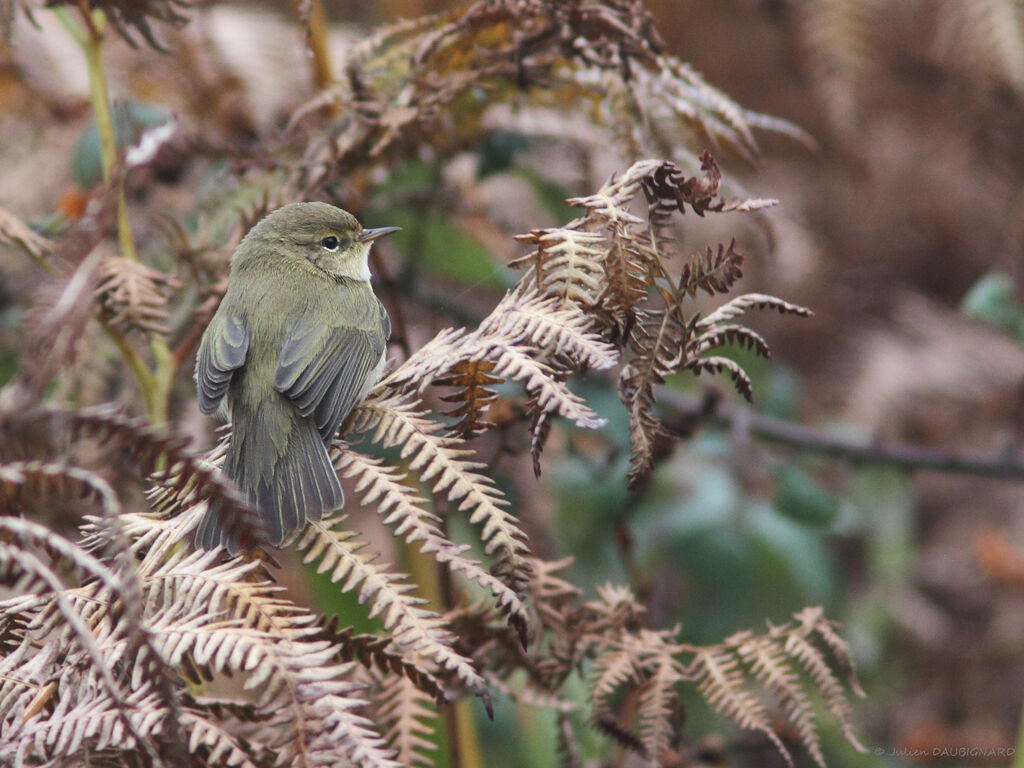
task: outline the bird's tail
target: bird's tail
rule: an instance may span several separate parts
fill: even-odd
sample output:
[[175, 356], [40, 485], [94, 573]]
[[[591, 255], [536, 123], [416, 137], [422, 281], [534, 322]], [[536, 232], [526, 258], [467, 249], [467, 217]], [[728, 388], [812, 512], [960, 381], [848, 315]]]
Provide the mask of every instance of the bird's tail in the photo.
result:
[[[285, 416], [279, 412], [268, 415], [288, 419], [287, 428], [273, 424], [264, 412], [275, 410], [269, 407], [252, 419], [234, 417], [232, 434], [223, 465], [224, 471], [259, 514], [268, 541], [277, 547], [293, 532], [301, 529], [307, 521], [321, 520], [322, 514], [344, 506], [344, 494], [326, 448], [313, 424], [292, 410]], [[240, 548], [238, 531], [224, 518], [227, 513], [223, 506], [212, 501], [196, 532], [196, 545], [207, 550], [223, 544], [231, 554], [237, 554]]]

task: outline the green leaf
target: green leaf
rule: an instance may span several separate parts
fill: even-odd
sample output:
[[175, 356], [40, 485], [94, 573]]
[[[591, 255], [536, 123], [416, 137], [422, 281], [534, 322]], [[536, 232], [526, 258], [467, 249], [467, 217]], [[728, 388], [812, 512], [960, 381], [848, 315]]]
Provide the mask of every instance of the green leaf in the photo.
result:
[[566, 550], [575, 554], [578, 568], [591, 571], [596, 575], [603, 571], [606, 578], [614, 578], [611, 573], [622, 575], [618, 552], [612, 533], [625, 518], [625, 513], [629, 507], [630, 497], [623, 481], [628, 463], [628, 456], [621, 456], [609, 466], [597, 466], [582, 455], [569, 455], [556, 466], [548, 466], [546, 482], [552, 485], [557, 497], [556, 522], [559, 539]]
[[797, 373], [783, 363], [774, 363], [770, 370], [767, 384], [759, 402], [761, 410], [766, 414], [776, 418], [793, 420], [798, 416], [802, 393], [801, 381]]
[[1015, 284], [1011, 277], [1003, 273], [993, 272], [982, 276], [968, 291], [961, 303], [961, 311], [968, 317], [980, 320], [1008, 333], [1019, 341], [1024, 342], [1024, 309], [1015, 296]]
[[342, 628], [351, 625], [356, 633], [372, 633], [379, 634], [385, 631], [380, 617], [370, 618], [368, 605], [359, 604], [358, 590], [343, 592], [340, 585], [332, 582], [329, 573], [316, 573], [317, 562], [299, 566], [304, 573], [315, 606], [327, 617], [338, 615]]
[[906, 473], [897, 469], [886, 468], [867, 468], [859, 470], [849, 484], [848, 497], [856, 517], [859, 518], [866, 540], [868, 566], [872, 580], [885, 584], [904, 583], [913, 568], [917, 550], [914, 531], [914, 516], [915, 494]]
[[433, 275], [455, 280], [466, 285], [502, 289], [508, 287], [513, 280], [510, 272], [499, 269], [488, 251], [473, 237], [439, 214], [418, 214], [408, 209], [395, 209], [388, 213], [388, 224], [401, 227], [401, 231], [391, 236], [396, 248], [424, 270]]
[[795, 592], [785, 610], [794, 610], [810, 602], [830, 602], [836, 594], [837, 577], [832, 559], [820, 533], [776, 514], [766, 505], [754, 503], [747, 517], [749, 534], [759, 553], [760, 586], [770, 585], [773, 593], [786, 583], [791, 584]]
[[530, 144], [528, 137], [519, 132], [504, 130], [495, 130], [484, 136], [478, 148], [479, 157], [478, 172], [478, 178], [483, 178], [487, 176], [509, 170], [515, 163], [518, 156], [529, 148]]
[[790, 464], [780, 468], [777, 473], [777, 487], [774, 503], [775, 509], [781, 514], [804, 525], [819, 526], [827, 526], [834, 522], [839, 512], [839, 504], [836, 498], [823, 488], [814, 477], [799, 467]]

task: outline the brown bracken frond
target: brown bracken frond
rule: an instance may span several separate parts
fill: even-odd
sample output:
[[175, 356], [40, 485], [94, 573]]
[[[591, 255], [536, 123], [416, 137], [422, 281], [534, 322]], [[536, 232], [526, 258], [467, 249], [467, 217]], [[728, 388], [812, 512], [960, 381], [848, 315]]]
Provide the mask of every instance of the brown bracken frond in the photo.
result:
[[454, 365], [447, 376], [442, 377], [435, 381], [437, 385], [459, 388], [458, 392], [441, 396], [441, 401], [459, 404], [444, 413], [445, 417], [460, 417], [458, 422], [451, 428], [453, 433], [464, 438], [471, 438], [494, 426], [484, 418], [486, 411], [497, 397], [497, 392], [490, 388], [494, 385], [503, 383], [504, 379], [491, 375], [496, 363], [486, 360], [463, 360]]
[[49, 498], [56, 497], [75, 502], [89, 500], [100, 505], [107, 516], [113, 516], [119, 513], [120, 507], [117, 497], [110, 485], [97, 474], [88, 470], [62, 464], [35, 461], [31, 462], [12, 462], [0, 465], [0, 515], [15, 516], [24, 511], [24, 507], [38, 507]]
[[484, 569], [479, 562], [465, 556], [468, 545], [457, 545], [445, 536], [439, 527], [440, 519], [426, 508], [424, 499], [402, 482], [403, 478], [381, 462], [350, 450], [343, 450], [336, 464], [342, 476], [356, 479], [356, 492], [362, 494], [363, 505], [373, 504], [387, 525], [395, 525], [395, 534], [404, 537], [410, 544], [419, 543], [421, 551], [488, 590], [497, 600], [499, 608], [508, 614], [510, 623], [525, 641], [527, 619], [526, 610], [518, 594], [503, 581]]
[[[149, 46], [158, 51], [169, 52], [158, 39], [150, 26], [151, 22], [163, 23], [175, 27], [182, 27], [189, 21], [186, 14], [194, 0], [90, 0], [90, 6], [95, 9], [102, 10], [118, 33], [133, 48], [139, 47], [133, 33], [138, 34]], [[74, 4], [67, 0], [47, 0], [46, 5], [51, 6], [65, 4]]]
[[22, 220], [5, 209], [0, 208], [0, 244], [17, 246], [39, 263], [44, 263], [54, 251], [54, 246], [53, 242], [37, 233]]
[[[0, 243], [17, 247], [50, 271], [73, 265], [52, 306], [37, 301], [32, 363], [0, 395], [0, 582], [8, 596], [0, 602], [0, 764], [300, 766], [358, 765], [379, 768], [432, 764], [437, 705], [471, 692], [490, 710], [491, 691], [558, 714], [560, 748], [570, 765], [581, 762], [568, 712], [575, 712], [653, 765], [668, 762], [681, 736], [681, 689], [695, 686], [725, 717], [762, 733], [784, 752], [773, 705], [814, 760], [821, 763], [819, 705], [857, 746], [847, 694], [857, 689], [848, 647], [820, 609], [806, 609], [786, 624], [700, 648], [678, 642], [678, 628], [652, 628], [642, 602], [627, 585], [602, 585], [588, 602], [569, 576], [569, 560], [539, 560], [502, 474], [472, 448], [497, 443], [498, 458], [514, 450], [527, 420], [534, 470], [540, 473], [544, 443], [561, 444], [562, 430], [601, 429], [606, 423], [577, 387], [577, 375], [615, 379], [631, 431], [630, 483], [636, 488], [651, 474], [670, 437], [657, 415], [657, 389], [681, 372], [726, 371], [749, 396], [749, 378], [718, 348], [735, 343], [767, 357], [768, 343], [738, 320], [751, 307], [805, 316], [805, 309], [764, 294], [746, 294], [699, 314], [690, 303], [701, 291], [713, 297], [734, 291], [744, 259], [735, 240], [687, 259], [673, 250], [684, 215], [749, 214], [775, 205], [770, 199], [733, 200], [719, 163], [692, 140], [756, 159], [755, 128], [804, 138], [796, 127], [743, 109], [666, 50], [640, 0], [481, 0], [461, 9], [383, 28], [348, 47], [334, 83], [297, 111], [285, 131], [231, 148], [217, 195], [231, 201], [202, 214], [197, 236], [186, 218], [166, 224], [176, 242], [174, 275], [96, 249], [110, 234], [119, 185], [101, 190], [58, 247], [6, 211], [0, 211]], [[243, 232], [272, 207], [297, 200], [357, 195], [427, 147], [441, 161], [472, 148], [498, 107], [598, 116], [584, 144], [615, 143], [638, 161], [569, 201], [577, 218], [523, 235], [522, 277], [475, 327], [445, 329], [389, 369], [331, 445], [331, 459], [358, 501], [378, 516], [317, 520], [297, 536], [296, 551], [381, 622], [380, 634], [356, 634], [295, 601], [281, 584], [258, 520], [221, 473], [225, 442], [200, 455], [175, 429], [153, 426], [123, 410], [84, 407], [101, 397], [50, 395], [91, 330], [106, 333], [150, 399], [182, 394], [192, 350], [222, 291], [229, 243], [239, 234], [224, 218], [233, 205]], [[74, 4], [98, 45], [100, 11], [129, 42], [161, 47], [154, 31], [186, 24], [191, 0], [95, 0]], [[441, 567], [442, 598], [429, 607], [415, 583], [383, 562], [349, 520], [376, 522]], [[213, 501], [243, 545], [243, 556], [192, 549], [192, 534]], [[52, 502], [66, 503], [79, 530], [64, 537], [27, 518]], [[494, 432], [497, 386], [515, 414]], [[452, 515], [469, 520], [469, 542], [452, 538]], [[128, 195], [122, 215], [133, 217], [143, 199]], [[122, 480], [127, 473], [146, 485], [145, 496]], [[23, 9], [72, 3], [22, 0]], [[4, 23], [15, 4], [0, 2]], [[151, 347], [134, 349], [140, 331]], [[231, 698], [218, 692], [229, 675]]]
[[744, 257], [736, 251], [734, 238], [727, 249], [719, 243], [717, 254], [713, 253], [710, 246], [704, 256], [697, 254], [689, 264], [684, 265], [679, 282], [680, 288], [692, 298], [696, 296], [698, 289], [702, 290], [711, 295], [727, 293], [735, 282], [742, 277], [741, 265]]
[[[479, 0], [465, 8], [386, 27], [350, 49], [340, 68], [344, 76], [296, 112], [289, 125], [297, 150], [304, 153], [302, 167], [291, 171], [290, 183], [302, 194], [329, 187], [343, 174], [349, 178], [370, 166], [412, 156], [424, 142], [445, 155], [466, 147], [483, 117], [484, 110], [498, 104], [519, 104], [523, 93], [537, 94], [538, 105], [565, 111], [589, 108], [605, 117], [597, 128], [635, 157], [656, 153], [690, 158], [695, 167], [700, 161], [691, 151], [694, 135], [752, 160], [759, 156], [753, 128], [778, 132], [807, 143], [808, 136], [790, 123], [745, 110], [664, 49], [649, 12], [640, 1], [608, 0], [599, 3]], [[323, 133], [308, 131], [328, 107], [338, 115]], [[459, 105], [460, 129], [452, 130], [446, 119], [455, 105]], [[482, 89], [489, 93], [486, 101], [470, 97]]]
[[93, 441], [107, 451], [119, 451], [121, 457], [143, 477], [156, 482], [159, 492], [152, 497], [157, 508], [170, 504], [200, 503], [215, 499], [224, 504], [231, 519], [239, 525], [254, 530], [246, 538], [251, 541], [258, 537], [255, 532], [261, 530], [258, 520], [232, 485], [221, 476], [210, 459], [190, 451], [188, 438], [151, 425], [144, 419], [127, 416], [111, 406], [99, 406], [74, 410], [46, 406], [19, 412], [0, 410], [0, 436], [20, 453], [18, 459], [45, 459], [61, 448], [85, 440]]
[[438, 720], [434, 702], [405, 675], [390, 675], [381, 680], [375, 701], [376, 707], [376, 719], [385, 735], [385, 740], [395, 751], [397, 759], [402, 766], [431, 766], [435, 763], [429, 753], [436, 750], [436, 745], [429, 739], [435, 729], [426, 723]]
[[[765, 307], [806, 317], [810, 311], [769, 296], [750, 294], [734, 299], [703, 318], [686, 305], [700, 290], [710, 295], [726, 294], [742, 276], [743, 257], [736, 249], [736, 240], [695, 257], [678, 269], [672, 265], [671, 239], [662, 235], [673, 223], [672, 216], [692, 209], [698, 215], [757, 211], [775, 204], [775, 200], [759, 199], [731, 202], [720, 196], [722, 173], [715, 159], [706, 151], [701, 158], [701, 175], [689, 176], [672, 161], [646, 160], [638, 162], [621, 175], [614, 175], [597, 193], [567, 201], [587, 213], [560, 228], [536, 230], [516, 238], [536, 249], [512, 263], [527, 270], [523, 282], [564, 307], [580, 307], [590, 320], [590, 328], [616, 346], [624, 358], [617, 389], [630, 419], [631, 461], [629, 475], [629, 488], [638, 489], [654, 468], [655, 461], [670, 436], [655, 412], [655, 388], [677, 373], [729, 373], [738, 392], [748, 399], [753, 396], [750, 378], [734, 360], [706, 353], [724, 344], [738, 343], [768, 357], [771, 351], [762, 336], [744, 326], [729, 322], [751, 306]], [[531, 447], [536, 457], [545, 437], [544, 422], [535, 422]], [[647, 207], [647, 217], [636, 215], [635, 204], [641, 192]]]
[[124, 329], [134, 329], [166, 334], [168, 330], [164, 323], [169, 317], [166, 307], [169, 295], [182, 287], [180, 281], [132, 259], [111, 256], [103, 262], [96, 292], [101, 314], [111, 324]]
[[[443, 330], [387, 375], [353, 412], [346, 433], [398, 452], [401, 469], [338, 440], [331, 449], [335, 465], [393, 532], [490, 596], [442, 615], [427, 609], [406, 577], [384, 566], [338, 517], [312, 523], [296, 545], [306, 560], [356, 596], [385, 627], [381, 636], [354, 636], [285, 598], [266, 566], [258, 522], [218, 472], [224, 444], [204, 456], [191, 453], [181, 437], [108, 409], [5, 409], [0, 429], [21, 452], [0, 466], [0, 503], [20, 510], [41, 494], [94, 499], [103, 514], [85, 519], [81, 547], [16, 523], [6, 524], [16, 542], [0, 565], [4, 580], [31, 596], [0, 602], [1, 696], [24, 721], [11, 739], [58, 738], [78, 723], [96, 724], [64, 742], [73, 751], [109, 742], [155, 752], [164, 748], [156, 723], [175, 723], [188, 752], [261, 767], [274, 752], [293, 764], [315, 766], [337, 757], [382, 768], [398, 764], [428, 764], [431, 702], [472, 690], [489, 710], [491, 686], [528, 706], [570, 707], [559, 689], [591, 661], [591, 722], [655, 765], [667, 755], [679, 730], [678, 687], [693, 683], [722, 714], [763, 733], [785, 752], [758, 689], [774, 698], [815, 760], [822, 754], [808, 690], [794, 670], [805, 670], [854, 744], [846, 691], [834, 669], [850, 670], [848, 650], [823, 616], [809, 612], [761, 637], [746, 632], [709, 649], [681, 645], [672, 631], [646, 629], [643, 607], [627, 587], [604, 586], [589, 604], [563, 575], [567, 563], [536, 560], [510, 504], [468, 446], [468, 436], [488, 429], [484, 413], [498, 382], [520, 382], [533, 420], [531, 447], [538, 469], [542, 443], [561, 418], [586, 429], [604, 422], [566, 383], [577, 370], [599, 375], [619, 364], [619, 394], [630, 415], [633, 485], [649, 475], [666, 433], [655, 413], [657, 387], [679, 371], [728, 370], [749, 395], [749, 379], [736, 363], [713, 353], [724, 344], [739, 344], [768, 356], [766, 340], [737, 320], [752, 307], [805, 316], [809, 311], [765, 294], [742, 294], [701, 317], [686, 304], [700, 290], [715, 295], [732, 289], [742, 262], [734, 244], [680, 266], [657, 229], [686, 207], [705, 214], [756, 209], [719, 199], [719, 171], [708, 156], [702, 176], [688, 177], [670, 162], [643, 160], [589, 196], [572, 200], [585, 214], [561, 228], [536, 231], [525, 237], [537, 250], [520, 261], [527, 274], [473, 330]], [[115, 491], [90, 470], [53, 463], [58, 447], [87, 441], [117, 451], [152, 484], [147, 512], [125, 511]], [[247, 547], [247, 560], [182, 547], [212, 499], [222, 500]], [[208, 681], [224, 674], [240, 675], [255, 691], [245, 711], [183, 692], [179, 680]], [[448, 505], [477, 525], [486, 566], [446, 534], [439, 511]], [[449, 387], [443, 396], [466, 426], [451, 430], [423, 404], [427, 388]], [[69, 666], [48, 649], [42, 631], [57, 631], [82, 661]], [[60, 557], [81, 569], [73, 583], [64, 584], [48, 563]], [[357, 695], [353, 675], [376, 681], [367, 702]], [[510, 687], [508, 676], [523, 667], [525, 684]], [[638, 197], [649, 204], [646, 218], [631, 211]], [[76, 687], [74, 675], [87, 675], [92, 688]], [[60, 759], [64, 752], [42, 750], [39, 758]], [[378, 715], [377, 730], [358, 709]]]
[[441, 617], [422, 606], [426, 601], [411, 594], [415, 587], [407, 582], [404, 575], [389, 572], [385, 567], [372, 563], [375, 555], [360, 552], [366, 545], [353, 539], [354, 534], [338, 528], [344, 517], [311, 522], [298, 544], [299, 551], [305, 551], [304, 563], [316, 562], [317, 573], [327, 573], [332, 582], [341, 582], [346, 591], [360, 587], [357, 594], [360, 603], [369, 605], [369, 617], [380, 616], [385, 629], [392, 634], [396, 647], [409, 657], [419, 655], [432, 660], [447, 674], [451, 675], [459, 685], [467, 688], [480, 698], [490, 713], [490, 699], [486, 683], [470, 661], [452, 648], [452, 636]]
[[325, 639], [338, 646], [340, 659], [345, 662], [356, 661], [368, 669], [375, 669], [384, 674], [405, 676], [417, 687], [436, 701], [444, 701], [445, 693], [438, 680], [431, 674], [424, 670], [422, 665], [413, 662], [393, 648], [393, 642], [390, 637], [367, 634], [353, 634], [354, 630], [350, 627], [338, 629], [338, 617], [335, 616], [323, 624], [315, 638]]
[[502, 578], [514, 592], [520, 593], [528, 578], [526, 537], [507, 508], [508, 503], [491, 479], [480, 472], [484, 465], [466, 459], [468, 452], [456, 438], [439, 434], [443, 426], [424, 417], [414, 401], [407, 398], [392, 398], [383, 400], [368, 400], [356, 408], [354, 430], [366, 432], [373, 430], [372, 440], [385, 448], [400, 447], [402, 460], [409, 460], [409, 467], [433, 492], [458, 505], [459, 511], [469, 512], [469, 522], [483, 525], [481, 536], [486, 554], [500, 553], [504, 559]]

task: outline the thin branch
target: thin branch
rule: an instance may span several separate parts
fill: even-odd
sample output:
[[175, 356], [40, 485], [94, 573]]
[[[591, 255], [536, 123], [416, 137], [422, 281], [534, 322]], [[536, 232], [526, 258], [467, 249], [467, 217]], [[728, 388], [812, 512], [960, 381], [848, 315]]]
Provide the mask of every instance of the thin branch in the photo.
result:
[[724, 403], [716, 391], [711, 390], [702, 398], [690, 397], [666, 388], [659, 388], [657, 399], [673, 410], [665, 421], [677, 434], [688, 435], [705, 423], [727, 429], [736, 434], [839, 458], [855, 464], [882, 464], [914, 471], [930, 471], [981, 476], [1011, 481], [1024, 481], [1024, 454], [1010, 450], [995, 452], [964, 451], [909, 444], [888, 443], [872, 439], [842, 435], [764, 415], [745, 407]]

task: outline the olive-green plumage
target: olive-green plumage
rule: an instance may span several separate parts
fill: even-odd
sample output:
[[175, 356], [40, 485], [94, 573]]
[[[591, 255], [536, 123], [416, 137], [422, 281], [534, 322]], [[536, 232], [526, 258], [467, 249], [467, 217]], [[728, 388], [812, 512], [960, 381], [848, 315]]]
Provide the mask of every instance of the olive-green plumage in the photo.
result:
[[[396, 228], [365, 230], [351, 214], [325, 203], [298, 203], [273, 211], [249, 231], [232, 257], [228, 290], [200, 342], [196, 372], [200, 409], [209, 415], [225, 406], [233, 427], [223, 468], [260, 515], [269, 542], [279, 546], [288, 535], [344, 503], [343, 492], [326, 450], [345, 418], [380, 377], [390, 325], [386, 311], [371, 289], [367, 257], [371, 240]], [[225, 524], [223, 508], [212, 502], [196, 533], [197, 545], [207, 549], [224, 544], [234, 554], [240, 544]]]

